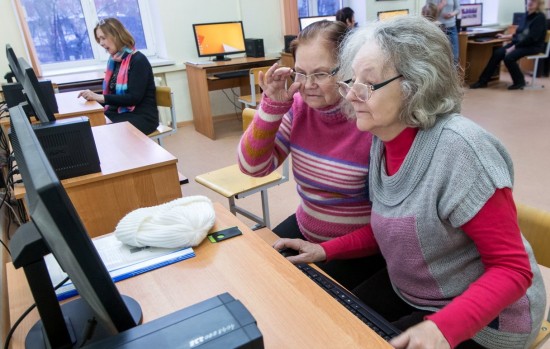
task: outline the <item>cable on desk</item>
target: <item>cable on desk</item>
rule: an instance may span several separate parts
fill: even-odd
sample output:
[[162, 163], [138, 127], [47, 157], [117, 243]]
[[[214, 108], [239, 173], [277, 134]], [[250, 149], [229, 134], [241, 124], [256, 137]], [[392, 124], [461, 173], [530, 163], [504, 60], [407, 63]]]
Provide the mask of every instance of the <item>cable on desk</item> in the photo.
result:
[[[36, 307], [36, 303], [34, 303], [28, 308], [27, 308], [10, 329], [6, 337], [5, 343], [4, 345], [4, 349], [9, 349], [9, 343], [13, 334], [19, 325], [30, 312]], [[59, 283], [54, 287], [54, 291], [61, 287], [64, 284], [71, 278], [67, 277]]]

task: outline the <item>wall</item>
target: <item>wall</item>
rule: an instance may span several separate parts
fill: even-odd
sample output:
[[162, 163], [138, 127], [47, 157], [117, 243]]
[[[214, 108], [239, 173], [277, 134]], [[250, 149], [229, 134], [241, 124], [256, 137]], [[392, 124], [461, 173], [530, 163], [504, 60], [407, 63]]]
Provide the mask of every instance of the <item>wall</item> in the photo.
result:
[[[223, 21], [242, 20], [246, 37], [263, 38], [266, 54], [277, 54], [283, 49], [284, 43], [281, 24], [282, 18], [279, 0], [210, 0], [192, 1], [152, 0], [151, 4], [156, 8], [151, 9], [159, 24], [166, 44], [165, 50], [168, 58], [180, 65], [189, 60], [198, 61], [196, 48], [193, 37], [192, 24], [197, 23]], [[3, 75], [9, 70], [5, 53], [5, 46], [8, 42], [17, 54], [28, 58], [10, 0], [0, 0], [0, 12], [2, 16], [2, 35], [0, 35], [0, 79], [3, 80]], [[184, 70], [165, 73], [165, 83], [173, 89], [175, 97], [175, 104], [178, 121], [192, 121], [192, 115], [186, 74]], [[221, 92], [211, 92], [213, 115], [231, 113], [234, 109]]]
[[[151, 4], [156, 8], [151, 9], [158, 21], [166, 45], [165, 50], [168, 57], [181, 66], [186, 60], [198, 60], [192, 30], [192, 23], [237, 20], [243, 20], [246, 37], [264, 38], [264, 46], [267, 54], [277, 54], [284, 47], [281, 4], [280, 0], [212, 0], [190, 1], [152, 0]], [[367, 0], [344, 0], [344, 6], [355, 8], [357, 21], [363, 26], [367, 21], [375, 21], [378, 11], [408, 8], [411, 14], [417, 14], [425, 0], [389, 0], [385, 1]], [[0, 80], [8, 69], [7, 61], [4, 52], [5, 43], [10, 43], [18, 55], [27, 56], [23, 42], [10, 0], [0, 0], [0, 12], [2, 16], [2, 34], [0, 38]], [[192, 121], [192, 115], [186, 74], [184, 70], [178, 71], [165, 73], [165, 83], [174, 89], [176, 109], [179, 121]], [[510, 24], [513, 12], [524, 12], [524, 0], [500, 0], [499, 11], [499, 24]], [[213, 115], [229, 114], [235, 110], [221, 91], [211, 92]]]

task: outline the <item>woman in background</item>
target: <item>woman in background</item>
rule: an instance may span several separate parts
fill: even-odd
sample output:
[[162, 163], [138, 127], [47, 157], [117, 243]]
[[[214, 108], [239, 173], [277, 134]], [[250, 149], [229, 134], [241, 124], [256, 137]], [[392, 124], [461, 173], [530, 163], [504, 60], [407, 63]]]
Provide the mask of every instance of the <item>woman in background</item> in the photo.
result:
[[107, 51], [110, 56], [107, 65], [106, 73], [103, 83], [103, 94], [98, 94], [89, 90], [81, 91], [78, 96], [90, 100], [97, 101], [105, 106], [105, 115], [114, 123], [128, 121], [143, 133], [147, 135], [155, 131], [159, 124], [159, 118], [156, 100], [156, 90], [152, 68], [146, 56], [135, 49], [135, 40], [119, 20], [114, 18], [107, 18], [100, 21], [93, 30], [97, 43]]
[[500, 66], [500, 62], [503, 61], [507, 68], [513, 81], [512, 85], [508, 86], [508, 90], [514, 90], [523, 89], [526, 85], [524, 76], [518, 64], [518, 60], [523, 57], [543, 52], [545, 48], [546, 28], [546, 17], [544, 14], [545, 0], [528, 0], [526, 6], [526, 18], [518, 27], [515, 34], [497, 34], [497, 37], [511, 40], [511, 42], [501, 47], [494, 50], [491, 58], [484, 69], [477, 82], [470, 85], [471, 89], [483, 88], [487, 87], [488, 82], [495, 72]]
[[336, 12], [336, 20], [341, 22], [343, 23], [350, 29], [354, 28], [356, 25], [356, 23], [353, 9], [349, 7], [344, 7]]
[[[296, 59], [294, 69], [274, 65], [264, 74], [260, 75], [260, 85], [263, 91], [262, 100], [251, 124], [242, 136], [238, 149], [238, 159], [242, 172], [254, 176], [264, 176], [272, 172], [283, 163], [288, 156], [292, 155], [292, 168], [297, 187], [300, 203], [295, 213], [272, 230], [280, 237], [307, 239], [314, 242], [327, 241], [346, 234], [368, 223], [370, 218], [370, 204], [367, 186], [369, 155], [365, 149], [370, 149], [371, 134], [358, 131], [350, 117], [351, 105], [340, 96], [337, 83], [339, 46], [349, 29], [341, 22], [320, 21], [307, 26], [291, 44], [291, 51]], [[383, 259], [379, 256], [320, 264], [321, 268], [346, 287], [353, 288], [362, 281], [371, 270], [379, 270], [383, 265]], [[285, 85], [289, 77], [294, 81], [287, 89]]]

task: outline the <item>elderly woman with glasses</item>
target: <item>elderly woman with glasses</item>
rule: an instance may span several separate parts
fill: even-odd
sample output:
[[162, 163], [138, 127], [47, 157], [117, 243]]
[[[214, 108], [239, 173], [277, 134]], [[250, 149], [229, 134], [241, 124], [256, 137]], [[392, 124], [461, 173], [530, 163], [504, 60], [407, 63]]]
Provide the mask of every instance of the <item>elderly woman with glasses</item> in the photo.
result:
[[462, 97], [461, 79], [454, 65], [450, 44], [444, 33], [432, 23], [422, 17], [402, 16], [353, 32], [344, 44], [340, 69], [354, 78], [348, 82], [340, 82], [340, 93], [353, 104], [358, 129], [373, 133], [369, 177], [369, 188], [372, 207], [371, 223], [350, 234], [319, 244], [293, 239], [280, 239], [273, 246], [278, 249], [293, 248], [301, 253], [288, 259], [294, 263], [329, 261], [336, 259], [364, 257], [381, 252], [388, 266], [353, 290], [357, 296], [404, 332], [389, 342], [396, 348], [489, 348], [493, 349], [528, 348], [538, 333], [545, 309], [545, 292], [540, 273], [531, 248], [520, 232], [512, 193], [513, 171], [511, 158], [501, 143], [481, 127], [459, 114]]
[[[347, 234], [367, 224], [370, 219], [370, 205], [367, 186], [369, 153], [372, 137], [370, 133], [359, 131], [350, 117], [351, 105], [339, 94], [337, 82], [338, 64], [338, 48], [347, 31], [347, 27], [341, 22], [320, 21], [306, 27], [290, 45], [295, 59], [294, 69], [274, 65], [265, 74], [260, 75], [260, 85], [263, 91], [262, 100], [251, 124], [242, 137], [238, 150], [238, 159], [242, 172], [254, 176], [265, 176], [279, 167], [288, 156], [292, 154], [292, 167], [300, 202], [295, 213], [272, 230], [281, 237], [305, 239], [314, 242], [324, 242]], [[367, 270], [377, 270], [383, 267], [383, 259], [379, 256], [320, 264], [326, 272], [345, 286], [352, 288], [364, 280]], [[294, 80], [287, 88], [288, 79]]]

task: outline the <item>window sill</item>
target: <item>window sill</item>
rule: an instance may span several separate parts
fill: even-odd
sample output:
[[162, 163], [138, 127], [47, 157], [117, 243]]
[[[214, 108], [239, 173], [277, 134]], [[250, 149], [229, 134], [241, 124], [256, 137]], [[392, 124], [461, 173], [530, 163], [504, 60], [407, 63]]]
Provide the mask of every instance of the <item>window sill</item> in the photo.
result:
[[[99, 72], [103, 73], [105, 70], [106, 61], [104, 63], [97, 65], [82, 66], [80, 67], [62, 69], [48, 70], [44, 69], [43, 71], [42, 78], [48, 78], [63, 75], [67, 75], [79, 73], [95, 72]], [[149, 60], [156, 73], [157, 67], [164, 67], [173, 66], [176, 64], [173, 60], [161, 58], [149, 58]]]

